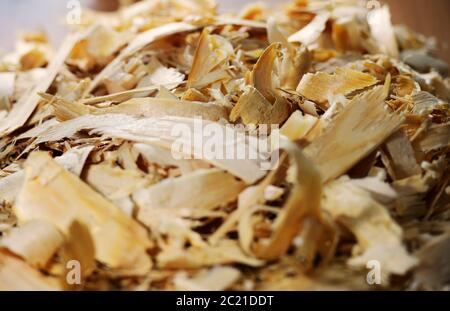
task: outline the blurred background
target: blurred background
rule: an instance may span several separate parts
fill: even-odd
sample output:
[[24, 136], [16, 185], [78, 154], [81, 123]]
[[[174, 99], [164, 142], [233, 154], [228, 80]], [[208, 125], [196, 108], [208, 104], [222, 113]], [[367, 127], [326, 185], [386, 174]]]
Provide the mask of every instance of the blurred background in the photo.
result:
[[[0, 51], [9, 51], [14, 47], [14, 43], [17, 33], [21, 30], [45, 30], [54, 45], [59, 43], [67, 30], [62, 26], [65, 16], [69, 10], [68, 5], [71, 0], [0, 0]], [[450, 63], [450, 15], [450, 0], [379, 0], [390, 5], [393, 16], [394, 24], [402, 23], [423, 34], [435, 37], [440, 45], [440, 56]], [[218, 0], [220, 12], [239, 11], [245, 4], [255, 2], [264, 2], [270, 5], [279, 4], [290, 0]], [[81, 6], [105, 10], [114, 10], [118, 5], [119, 0], [80, 0]]]

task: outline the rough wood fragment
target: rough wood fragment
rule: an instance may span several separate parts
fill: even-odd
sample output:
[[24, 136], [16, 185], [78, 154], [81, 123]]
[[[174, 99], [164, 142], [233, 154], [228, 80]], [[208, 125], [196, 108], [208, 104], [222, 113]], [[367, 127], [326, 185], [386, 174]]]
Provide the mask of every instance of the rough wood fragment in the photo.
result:
[[385, 87], [379, 86], [355, 98], [338, 114], [329, 127], [306, 148], [305, 152], [313, 161], [322, 173], [322, 179], [325, 181], [335, 178], [344, 173], [348, 170], [360, 160], [366, 156], [382, 143], [387, 138], [398, 129], [402, 122], [402, 117], [397, 114], [393, 114], [387, 111], [384, 102], [386, 96]]

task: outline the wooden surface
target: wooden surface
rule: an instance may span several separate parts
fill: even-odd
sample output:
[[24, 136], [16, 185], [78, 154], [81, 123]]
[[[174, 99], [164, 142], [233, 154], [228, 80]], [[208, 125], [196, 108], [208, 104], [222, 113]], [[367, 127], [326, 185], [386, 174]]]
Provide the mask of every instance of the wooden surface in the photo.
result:
[[[67, 6], [69, 0], [0, 0], [0, 50], [10, 50], [13, 46], [16, 33], [22, 29], [42, 29], [49, 33], [53, 43], [58, 44], [65, 31], [61, 22], [68, 11]], [[449, 48], [450, 42], [450, 0], [383, 0], [380, 2], [389, 4], [393, 15], [393, 19], [395, 23], [403, 23], [420, 32], [428, 36], [433, 36], [437, 38], [441, 49], [440, 51], [441, 57], [450, 63], [450, 52]], [[245, 3], [259, 1], [271, 4], [279, 4], [284, 0], [219, 0], [222, 11], [238, 10], [242, 8]], [[82, 5], [92, 5], [97, 1], [102, 8], [106, 9], [115, 5], [116, 0], [81, 0]]]

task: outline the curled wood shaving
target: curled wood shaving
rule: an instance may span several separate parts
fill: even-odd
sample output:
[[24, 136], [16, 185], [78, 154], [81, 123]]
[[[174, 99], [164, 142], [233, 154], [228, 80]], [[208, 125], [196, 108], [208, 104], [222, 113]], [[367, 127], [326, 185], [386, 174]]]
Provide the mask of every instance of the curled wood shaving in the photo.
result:
[[270, 103], [274, 103], [276, 99], [277, 92], [275, 82], [273, 78], [273, 74], [275, 63], [277, 59], [278, 55], [281, 45], [278, 43], [273, 43], [265, 50], [256, 63], [252, 72], [252, 82], [255, 89], [259, 91]]
[[310, 66], [312, 56], [309, 50], [304, 46], [297, 47], [293, 44], [288, 42], [287, 38], [282, 34], [274, 19], [269, 17], [267, 24], [268, 41], [271, 43], [281, 43], [284, 50], [282, 52], [282, 60], [280, 66], [280, 85], [288, 89], [295, 89], [297, 86], [300, 80]]
[[138, 218], [145, 223], [146, 218], [145, 214], [148, 209], [161, 208], [166, 209], [183, 207], [188, 210], [191, 209], [210, 209], [216, 207], [218, 202], [225, 204], [234, 201], [245, 186], [245, 184], [234, 179], [231, 175], [219, 170], [211, 169], [213, 170], [199, 170], [175, 179], [167, 179], [149, 188], [137, 190], [133, 195], [134, 200], [141, 206]]
[[208, 30], [204, 29], [198, 43], [188, 81], [188, 87], [200, 88], [217, 81], [229, 77], [225, 71], [225, 68], [221, 68], [234, 53], [232, 45], [224, 38], [218, 35], [213, 35], [209, 34]]
[[145, 249], [151, 245], [143, 228], [120, 212], [117, 208], [76, 177], [57, 164], [45, 153], [34, 153], [29, 158], [26, 164], [26, 179], [20, 195], [15, 206], [15, 210], [20, 222], [24, 222], [39, 219], [45, 220], [53, 224], [62, 232], [67, 233], [73, 220], [79, 220], [85, 222], [93, 236], [96, 250], [96, 259], [116, 269], [122, 269], [131, 273], [145, 273], [151, 266], [150, 262], [145, 254]]
[[33, 112], [39, 101], [39, 97], [38, 93], [47, 91], [57, 74], [60, 68], [76, 43], [82, 38], [91, 32], [91, 28], [86, 31], [69, 36], [65, 41], [57, 54], [49, 65], [47, 71], [46, 77], [27, 94], [25, 94], [9, 113], [7, 117], [0, 126], [0, 133], [7, 134], [22, 126], [27, 120]]
[[240, 98], [238, 102], [234, 107], [230, 114], [230, 120], [234, 122], [240, 118], [244, 124], [256, 124], [254, 125], [263, 124], [279, 124], [285, 121], [290, 112], [289, 106], [284, 101], [280, 102], [276, 102], [272, 105], [255, 87], [248, 87]]
[[[386, 97], [386, 87], [379, 86], [353, 99], [336, 117], [329, 127], [305, 149], [305, 153], [311, 158], [321, 171], [323, 180], [326, 181], [337, 177], [370, 153], [375, 148], [394, 132], [398, 129], [402, 122], [402, 117], [397, 114], [390, 114], [384, 106], [384, 100]], [[352, 138], [350, 141], [345, 138], [352, 134]]]
[[284, 254], [301, 226], [303, 220], [307, 217], [318, 217], [321, 191], [320, 176], [314, 165], [306, 159], [299, 149], [290, 146], [285, 148], [290, 157], [289, 162], [294, 173], [293, 188], [282, 209], [278, 214], [274, 222], [272, 237], [267, 241], [263, 241], [255, 246], [254, 252], [258, 257], [266, 259], [274, 259]]
[[45, 276], [39, 271], [34, 269], [18, 258], [10, 254], [0, 251], [0, 290], [11, 291], [52, 291], [62, 289], [59, 284], [58, 280], [56, 278]]
[[0, 73], [0, 99], [4, 100], [5, 96], [7, 98], [12, 96], [14, 92], [14, 87], [16, 76], [16, 74], [12, 72], [4, 72]]
[[66, 120], [75, 118], [83, 115], [120, 114], [148, 117], [162, 117], [166, 116], [193, 117], [200, 117], [207, 120], [216, 121], [228, 118], [228, 112], [225, 107], [212, 103], [206, 103], [190, 101], [184, 101], [176, 99], [146, 98], [134, 98], [114, 106], [103, 108], [96, 108], [77, 103], [72, 103], [62, 100], [55, 102], [55, 114], [59, 120]]
[[109, 164], [100, 164], [96, 165], [92, 165], [87, 172], [86, 179], [87, 183], [93, 187], [97, 191], [103, 195], [121, 209], [121, 210], [128, 215], [132, 215], [134, 211], [134, 204], [130, 197], [133, 192], [143, 187], [154, 183], [157, 179], [154, 180], [135, 170], [129, 169], [122, 169], [118, 167], [114, 167]]
[[63, 243], [64, 239], [63, 235], [58, 230], [55, 226], [48, 222], [40, 220], [33, 220], [26, 223], [22, 226], [14, 229], [10, 232], [8, 236], [1, 240], [0, 246], [23, 258], [29, 265], [39, 268], [45, 268], [49, 261]]
[[[176, 126], [184, 125], [182, 129], [186, 129], [188, 138], [194, 137], [199, 129], [194, 126], [196, 119], [188, 118], [177, 118], [173, 117], [153, 118], [135, 118], [131, 116], [119, 114], [108, 114], [97, 116], [89, 115], [64, 122], [53, 127], [38, 137], [34, 144], [36, 144], [52, 140], [57, 140], [74, 135], [77, 132], [84, 129], [92, 129], [96, 132], [113, 137], [151, 144], [164, 147], [170, 149], [171, 144], [177, 139], [176, 132], [171, 130]], [[261, 170], [257, 160], [248, 159], [234, 160], [220, 159], [207, 157], [203, 159], [227, 171], [249, 183], [253, 183], [265, 175], [265, 171]], [[233, 139], [240, 135], [236, 130], [223, 126], [223, 132], [230, 133], [223, 136], [231, 138], [231, 144], [235, 145], [233, 150], [241, 149], [246, 150], [253, 147], [243, 139]], [[188, 142], [180, 141], [180, 148], [182, 152], [188, 150], [186, 155], [195, 157], [196, 153], [202, 159], [202, 145], [196, 145], [192, 146], [192, 142], [189, 138]], [[224, 145], [231, 145], [226, 141], [217, 142]]]
[[416, 266], [417, 274], [415, 278], [419, 285], [424, 287], [428, 290], [438, 290], [447, 284], [449, 276], [448, 266], [447, 265], [449, 258], [449, 246], [450, 240], [449, 233], [445, 233], [432, 239], [428, 242], [417, 252], [416, 256], [422, 260], [420, 264], [417, 268]]
[[331, 214], [333, 218], [343, 223], [356, 237], [358, 241], [358, 247], [353, 250], [355, 257], [349, 260], [350, 264], [356, 266], [365, 266], [368, 261], [377, 259], [385, 273], [392, 273], [402, 275], [417, 264], [417, 259], [408, 253], [402, 244], [402, 229], [393, 221], [388, 212], [384, 207], [371, 198], [367, 192], [352, 185], [344, 179], [333, 182], [324, 188], [324, 200], [321, 207]]
[[324, 13], [319, 14], [306, 26], [297, 32], [293, 34], [289, 37], [289, 42], [300, 42], [306, 45], [309, 45], [315, 42], [320, 36], [325, 29], [327, 22], [331, 15], [327, 12], [322, 12]]
[[346, 95], [354, 91], [374, 85], [378, 81], [371, 75], [347, 68], [337, 68], [335, 74], [328, 74], [320, 72], [315, 74], [306, 74], [299, 83], [297, 90], [300, 94], [311, 100], [328, 107], [328, 102], [335, 96], [339, 94]]

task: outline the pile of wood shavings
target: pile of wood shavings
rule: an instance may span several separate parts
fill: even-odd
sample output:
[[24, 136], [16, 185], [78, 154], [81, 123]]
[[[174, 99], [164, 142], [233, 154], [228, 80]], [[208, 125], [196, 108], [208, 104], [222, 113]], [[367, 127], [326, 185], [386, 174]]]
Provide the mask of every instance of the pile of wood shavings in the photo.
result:
[[[185, 290], [422, 289], [443, 289], [449, 285], [450, 235], [449, 141], [450, 137], [450, 84], [447, 65], [434, 57], [434, 42], [403, 27], [392, 27], [387, 6], [368, 11], [361, 1], [296, 1], [275, 12], [260, 5], [249, 5], [236, 15], [216, 15], [216, 4], [207, 0], [140, 1], [113, 13], [86, 12], [82, 25], [68, 37], [58, 51], [53, 51], [42, 34], [23, 35], [16, 52], [2, 56], [0, 71], [0, 290], [84, 289]], [[278, 167], [264, 172], [254, 160], [224, 161], [198, 158], [174, 159], [171, 154], [171, 129], [182, 122], [190, 127], [197, 116], [224, 126], [229, 123], [247, 125], [255, 129], [264, 124], [278, 124], [282, 129], [268, 137], [282, 142]], [[366, 276], [372, 264], [378, 263], [382, 284], [371, 285]], [[80, 282], [67, 281], [75, 259], [79, 264]]]

